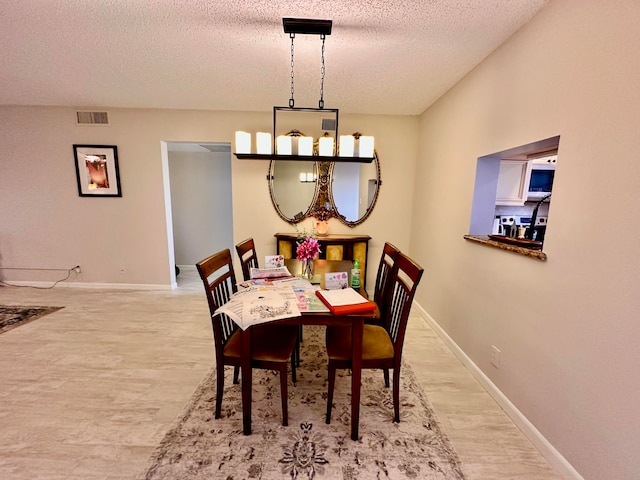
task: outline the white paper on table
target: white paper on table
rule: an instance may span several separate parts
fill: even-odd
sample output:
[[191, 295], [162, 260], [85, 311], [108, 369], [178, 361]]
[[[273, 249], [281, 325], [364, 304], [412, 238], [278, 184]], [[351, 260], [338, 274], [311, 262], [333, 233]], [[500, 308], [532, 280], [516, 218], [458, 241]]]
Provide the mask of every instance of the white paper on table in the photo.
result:
[[224, 314], [231, 318], [231, 320], [244, 329], [243, 325], [242, 317], [243, 303], [240, 297], [235, 296], [231, 298], [228, 302], [221, 306], [214, 312], [214, 316], [217, 315]]
[[280, 319], [296, 317], [301, 315], [297, 305], [297, 300], [294, 290], [289, 286], [276, 287], [272, 286], [253, 286], [238, 292], [226, 303], [215, 311], [214, 315], [225, 313], [243, 330], [251, 326]]
[[311, 283], [307, 279], [299, 277], [293, 277], [291, 278], [275, 279], [271, 282], [273, 286], [291, 286], [295, 290], [299, 290], [312, 289], [313, 287]]
[[321, 290], [323, 297], [333, 306], [339, 306], [350, 305], [369, 302], [365, 298], [352, 288], [345, 288], [347, 289], [327, 290]]
[[319, 285], [312, 285], [307, 279], [300, 277], [295, 277], [291, 278], [273, 281], [271, 285], [278, 286], [290, 286], [294, 291], [298, 308], [300, 312], [328, 312], [329, 310], [327, 306], [316, 296], [315, 291], [319, 289]]
[[315, 293], [315, 291], [320, 289], [316, 286], [315, 286], [310, 289], [300, 290], [295, 290], [296, 298], [297, 296], [298, 307], [301, 312], [330, 312], [329, 308], [325, 305]]

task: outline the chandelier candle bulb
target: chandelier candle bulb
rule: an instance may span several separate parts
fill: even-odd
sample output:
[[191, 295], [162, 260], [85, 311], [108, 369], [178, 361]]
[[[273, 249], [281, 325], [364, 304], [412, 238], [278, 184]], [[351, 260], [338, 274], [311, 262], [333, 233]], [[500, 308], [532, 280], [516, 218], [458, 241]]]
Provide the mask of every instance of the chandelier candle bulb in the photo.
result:
[[340, 136], [339, 149], [339, 155], [343, 157], [354, 157], [355, 138], [351, 135], [346, 135], [344, 136]]
[[247, 132], [241, 131], [236, 131], [235, 135], [236, 153], [245, 154], [251, 154], [251, 134]]
[[291, 140], [291, 154], [294, 155], [299, 155], [299, 136], [290, 136]]
[[334, 139], [331, 137], [325, 136], [319, 138], [319, 155], [327, 157], [333, 156], [334, 152]]
[[292, 146], [291, 137], [284, 135], [279, 135], [276, 140], [277, 154], [282, 155], [292, 155]]
[[298, 154], [305, 156], [313, 156], [313, 138], [306, 136], [301, 136], [298, 140]]
[[272, 154], [272, 138], [270, 133], [261, 132], [257, 132], [256, 136], [257, 152], [259, 154], [265, 154], [269, 155]]
[[374, 156], [374, 136], [360, 136], [359, 143], [359, 156], [368, 158]]

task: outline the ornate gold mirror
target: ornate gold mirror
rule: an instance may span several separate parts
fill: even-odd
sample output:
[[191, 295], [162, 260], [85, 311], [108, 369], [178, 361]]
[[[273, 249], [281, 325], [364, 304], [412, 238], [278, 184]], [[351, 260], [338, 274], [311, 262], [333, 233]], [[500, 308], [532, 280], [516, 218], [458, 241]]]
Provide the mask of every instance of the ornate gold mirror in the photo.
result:
[[314, 217], [319, 220], [337, 219], [344, 224], [353, 227], [365, 221], [371, 213], [377, 200], [381, 183], [379, 160], [376, 152], [372, 163], [347, 162], [271, 160], [268, 179], [271, 199], [276, 211], [281, 218], [291, 224], [298, 223], [307, 218]]
[[272, 160], [270, 164], [269, 181], [269, 188], [272, 202], [274, 207], [281, 218], [290, 223], [297, 223], [307, 217], [310, 209], [314, 203], [317, 192], [317, 166], [315, 161], [300, 161]]
[[333, 163], [330, 172], [330, 182], [329, 197], [334, 210], [338, 213], [338, 218], [345, 224], [352, 227], [364, 222], [371, 212], [377, 200], [380, 183], [380, 170], [377, 156], [374, 152], [374, 161], [370, 163], [357, 163], [337, 162]]

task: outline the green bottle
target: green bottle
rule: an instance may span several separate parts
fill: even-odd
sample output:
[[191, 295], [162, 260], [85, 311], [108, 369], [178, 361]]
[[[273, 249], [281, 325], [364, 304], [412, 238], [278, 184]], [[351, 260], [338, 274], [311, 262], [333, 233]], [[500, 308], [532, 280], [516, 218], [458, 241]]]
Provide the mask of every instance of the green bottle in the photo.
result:
[[350, 286], [355, 289], [359, 291], [361, 283], [360, 280], [361, 273], [359, 267], [359, 263], [358, 259], [355, 259], [353, 268], [351, 271], [351, 279]]

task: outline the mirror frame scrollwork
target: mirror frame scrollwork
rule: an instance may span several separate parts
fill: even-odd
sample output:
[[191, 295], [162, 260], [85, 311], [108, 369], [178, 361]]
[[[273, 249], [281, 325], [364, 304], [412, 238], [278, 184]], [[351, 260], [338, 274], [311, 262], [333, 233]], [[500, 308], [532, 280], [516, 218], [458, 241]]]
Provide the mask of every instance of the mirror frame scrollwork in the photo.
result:
[[352, 228], [364, 222], [370, 215], [377, 201], [382, 183], [381, 179], [380, 164], [377, 152], [374, 151], [374, 160], [376, 167], [376, 178], [377, 186], [374, 197], [363, 215], [359, 218], [353, 221], [348, 220], [340, 213], [333, 199], [332, 185], [332, 181], [334, 173], [335, 162], [327, 161], [316, 161], [316, 171], [317, 173], [315, 193], [310, 205], [304, 213], [296, 215], [293, 219], [284, 215], [276, 202], [273, 181], [274, 177], [275, 159], [270, 162], [268, 179], [270, 196], [274, 207], [277, 213], [281, 219], [291, 224], [296, 224], [307, 218], [316, 218], [317, 220], [324, 221], [333, 218]]
[[318, 175], [317, 174], [316, 195], [307, 213], [306, 218], [313, 217], [321, 221], [327, 220], [330, 218], [341, 218], [330, 198], [329, 189], [332, 167], [332, 162], [320, 161], [316, 162]]

